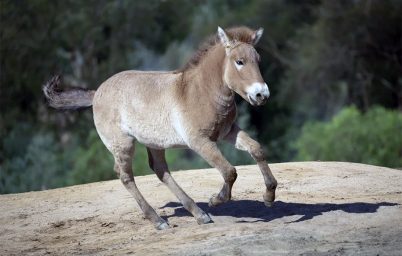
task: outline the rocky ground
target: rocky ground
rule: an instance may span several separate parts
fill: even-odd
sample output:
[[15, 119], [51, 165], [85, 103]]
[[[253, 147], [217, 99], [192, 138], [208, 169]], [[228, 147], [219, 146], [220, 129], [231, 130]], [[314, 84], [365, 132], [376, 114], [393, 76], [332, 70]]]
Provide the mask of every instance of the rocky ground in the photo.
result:
[[266, 208], [262, 201], [264, 186], [262, 176], [256, 166], [241, 166], [237, 168], [239, 176], [233, 189], [233, 201], [215, 208], [209, 208], [207, 203], [211, 194], [218, 192], [222, 179], [217, 171], [212, 169], [181, 171], [173, 174], [177, 181], [213, 219], [214, 223], [200, 226], [181, 206], [165, 186], [153, 175], [137, 177], [137, 184], [145, 197], [161, 216], [167, 219], [172, 227], [168, 230], [158, 231], [143, 217], [139, 208], [119, 180], [95, 183], [45, 191], [6, 195], [0, 195], [0, 255], [122, 255], [126, 254], [145, 255], [370, 255], [402, 255], [402, 171], [369, 165], [333, 162], [304, 162], [294, 163], [271, 164], [271, 168], [279, 183], [276, 202], [272, 208]]

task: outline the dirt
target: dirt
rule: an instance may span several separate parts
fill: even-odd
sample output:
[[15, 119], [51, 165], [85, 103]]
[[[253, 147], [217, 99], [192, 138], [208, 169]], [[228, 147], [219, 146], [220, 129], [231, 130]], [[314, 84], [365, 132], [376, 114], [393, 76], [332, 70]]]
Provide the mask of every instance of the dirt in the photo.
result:
[[153, 175], [137, 177], [136, 182], [145, 197], [161, 216], [168, 220], [172, 229], [158, 231], [144, 218], [138, 206], [119, 180], [115, 180], [44, 191], [5, 195], [0, 195], [0, 255], [146, 255], [402, 255], [402, 170], [360, 164], [333, 162], [305, 162], [294, 163], [271, 164], [271, 168], [279, 183], [276, 202], [272, 208], [265, 207], [262, 201], [264, 186], [262, 176], [256, 166], [241, 166], [237, 168], [239, 176], [233, 189], [233, 201], [214, 208], [209, 208], [207, 203], [210, 195], [219, 191], [222, 179], [216, 169], [193, 170], [174, 172], [173, 176], [182, 187], [212, 218], [214, 223], [199, 226], [193, 217], [188, 214], [164, 185]]

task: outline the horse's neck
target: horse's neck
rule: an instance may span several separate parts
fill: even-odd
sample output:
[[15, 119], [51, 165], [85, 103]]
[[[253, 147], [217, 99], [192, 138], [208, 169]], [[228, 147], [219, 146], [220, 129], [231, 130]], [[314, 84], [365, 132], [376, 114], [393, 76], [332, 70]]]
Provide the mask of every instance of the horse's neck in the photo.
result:
[[197, 66], [190, 70], [186, 76], [186, 86], [188, 86], [188, 93], [198, 96], [211, 103], [219, 110], [225, 111], [226, 108], [231, 108], [234, 103], [234, 94], [223, 81], [223, 75], [225, 52], [223, 48], [216, 46], [210, 50]]

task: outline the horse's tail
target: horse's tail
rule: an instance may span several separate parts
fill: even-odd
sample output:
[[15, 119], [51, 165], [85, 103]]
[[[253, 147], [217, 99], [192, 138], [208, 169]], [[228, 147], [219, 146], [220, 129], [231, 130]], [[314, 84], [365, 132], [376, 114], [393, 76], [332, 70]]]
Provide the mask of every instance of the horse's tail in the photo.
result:
[[92, 103], [95, 92], [94, 90], [89, 90], [82, 88], [70, 88], [66, 90], [62, 90], [58, 87], [60, 83], [60, 76], [58, 75], [52, 78], [46, 83], [44, 85], [42, 89], [45, 96], [50, 106], [57, 109], [72, 110], [89, 107], [92, 106]]

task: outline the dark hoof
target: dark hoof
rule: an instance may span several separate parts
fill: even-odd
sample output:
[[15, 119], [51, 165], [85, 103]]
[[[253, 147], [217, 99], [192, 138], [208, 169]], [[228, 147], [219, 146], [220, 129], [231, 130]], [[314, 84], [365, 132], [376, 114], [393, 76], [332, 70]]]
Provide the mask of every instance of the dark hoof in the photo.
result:
[[197, 218], [197, 222], [199, 225], [204, 224], [211, 223], [212, 221], [212, 220], [207, 213], [206, 214], [205, 212], [201, 214], [201, 216]]
[[219, 197], [219, 195], [215, 194], [210, 198], [208, 205], [210, 206], [208, 207], [214, 207], [219, 205], [228, 201], [229, 200], [224, 200]]

